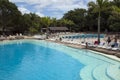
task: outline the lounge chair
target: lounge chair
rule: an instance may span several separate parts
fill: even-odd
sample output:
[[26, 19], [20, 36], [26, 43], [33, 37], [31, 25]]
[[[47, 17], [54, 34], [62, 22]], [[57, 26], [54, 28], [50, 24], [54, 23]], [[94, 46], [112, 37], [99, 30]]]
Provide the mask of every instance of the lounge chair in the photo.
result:
[[5, 37], [1, 35], [0, 40], [1, 41], [6, 40], [6, 37]]
[[110, 49], [116, 51], [120, 49], [118, 47], [114, 47]]
[[86, 46], [86, 43], [85, 42], [81, 42], [80, 45], [85, 46]]
[[105, 44], [106, 43], [102, 42], [96, 47], [102, 48]]
[[107, 49], [111, 49], [112, 47], [111, 46], [106, 44], [107, 45], [105, 45], [102, 47], [100, 48]]
[[114, 50], [119, 50], [120, 45], [117, 43], [115, 43], [111, 45], [113, 51]]

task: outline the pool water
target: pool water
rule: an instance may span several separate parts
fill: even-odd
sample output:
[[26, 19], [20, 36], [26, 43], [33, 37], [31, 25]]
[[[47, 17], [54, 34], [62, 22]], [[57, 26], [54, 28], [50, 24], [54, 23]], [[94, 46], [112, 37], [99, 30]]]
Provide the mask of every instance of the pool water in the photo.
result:
[[82, 50], [72, 48], [62, 45], [54, 43], [44, 41], [30, 40], [23, 40], [19, 41], [15, 41], [3, 43], [0, 43], [0, 80], [119, 80], [120, 78], [120, 62], [115, 61], [97, 54], [96, 54], [93, 52], [85, 50], [80, 49]]
[[79, 71], [84, 65], [80, 63], [76, 60], [72, 58], [71, 57], [66, 55], [62, 52], [45, 47], [36, 45], [34, 44], [26, 43], [22, 43], [24, 44], [11, 44], [5, 45], [0, 47], [0, 80], [78, 80], [80, 79], [79, 72]]

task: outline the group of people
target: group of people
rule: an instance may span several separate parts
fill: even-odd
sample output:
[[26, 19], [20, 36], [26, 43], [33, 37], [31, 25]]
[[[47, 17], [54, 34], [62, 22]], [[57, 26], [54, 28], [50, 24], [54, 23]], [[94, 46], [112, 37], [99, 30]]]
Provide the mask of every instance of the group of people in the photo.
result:
[[118, 40], [116, 36], [112, 38], [110, 37], [108, 37], [107, 41], [108, 45], [110, 45], [112, 47], [118, 47]]
[[[118, 48], [120, 45], [120, 39], [118, 42], [118, 38], [116, 36], [112, 37], [108, 36], [107, 39], [103, 40], [99, 43], [97, 40], [92, 43], [95, 45], [99, 45], [103, 46], [107, 45], [108, 47], [115, 48], [113, 47]], [[86, 49], [89, 45], [89, 42], [84, 43], [86, 44]]]

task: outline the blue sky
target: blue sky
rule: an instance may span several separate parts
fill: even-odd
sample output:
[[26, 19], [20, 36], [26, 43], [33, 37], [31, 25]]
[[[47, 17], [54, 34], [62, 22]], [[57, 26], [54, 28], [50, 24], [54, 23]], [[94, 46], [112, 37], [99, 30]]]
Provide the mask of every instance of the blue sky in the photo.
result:
[[54, 17], [58, 19], [62, 17], [64, 14], [65, 13], [70, 10], [72, 10], [76, 8], [83, 8], [87, 9], [87, 3], [90, 1], [96, 1], [94, 0], [8, 0], [14, 3], [18, 6], [18, 9], [23, 13], [21, 14], [27, 13], [31, 13], [29, 12], [35, 13], [40, 16], [42, 17], [47, 16]]

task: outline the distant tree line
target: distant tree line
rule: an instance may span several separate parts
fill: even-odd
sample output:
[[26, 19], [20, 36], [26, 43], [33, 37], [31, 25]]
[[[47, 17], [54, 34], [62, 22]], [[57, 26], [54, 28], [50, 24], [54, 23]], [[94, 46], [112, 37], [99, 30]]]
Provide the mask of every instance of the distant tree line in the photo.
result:
[[80, 10], [79, 8], [77, 9], [71, 10], [64, 14], [63, 19], [67, 19], [73, 21], [75, 24], [76, 25], [72, 27], [74, 27], [73, 29], [76, 31], [86, 31], [97, 32], [97, 30], [98, 26], [97, 28], [98, 24], [102, 32], [106, 31], [113, 32], [120, 32], [120, 0], [115, 0], [111, 1], [105, 0], [96, 0], [96, 2], [89, 2], [88, 5], [88, 10], [84, 9], [81, 8]]
[[[8, 0], [0, 0], [0, 30], [1, 34], [5, 34], [6, 31], [10, 31], [13, 34], [19, 33], [26, 34], [30, 33], [31, 34], [42, 33], [42, 28], [48, 28], [49, 26], [54, 27], [58, 27], [65, 26], [69, 28], [71, 32], [72, 31], [78, 32], [83, 31], [85, 31], [96, 32], [98, 27], [98, 19], [100, 22], [101, 30], [102, 31], [114, 31], [119, 32], [120, 30], [120, 0], [115, 0], [111, 1], [105, 0], [96, 0], [99, 1], [106, 1], [106, 4], [104, 4], [99, 8], [98, 9], [98, 4], [94, 2], [89, 2], [88, 5], [88, 10], [80, 8], [68, 11], [68, 12], [64, 14], [63, 18], [59, 19], [47, 17], [41, 17], [37, 15], [34, 13], [25, 14], [21, 14], [21, 13], [18, 9], [16, 5]], [[98, 15], [100, 12], [100, 16], [99, 18]], [[100, 20], [99, 19], [100, 17]]]
[[29, 34], [27, 33], [34, 34], [43, 32], [40, 30], [43, 28], [48, 28], [50, 26], [54, 27], [67, 26], [67, 27], [74, 26], [74, 24], [71, 20], [65, 19], [61, 19], [57, 20], [56, 18], [45, 17], [41, 17], [37, 15], [34, 13], [24, 14], [22, 15], [20, 11], [18, 9], [16, 5], [8, 0], [0, 0], [0, 30], [1, 34], [2, 34], [7, 31], [9, 31], [13, 33], [11, 34], [21, 33], [25, 34], [25, 33]]

